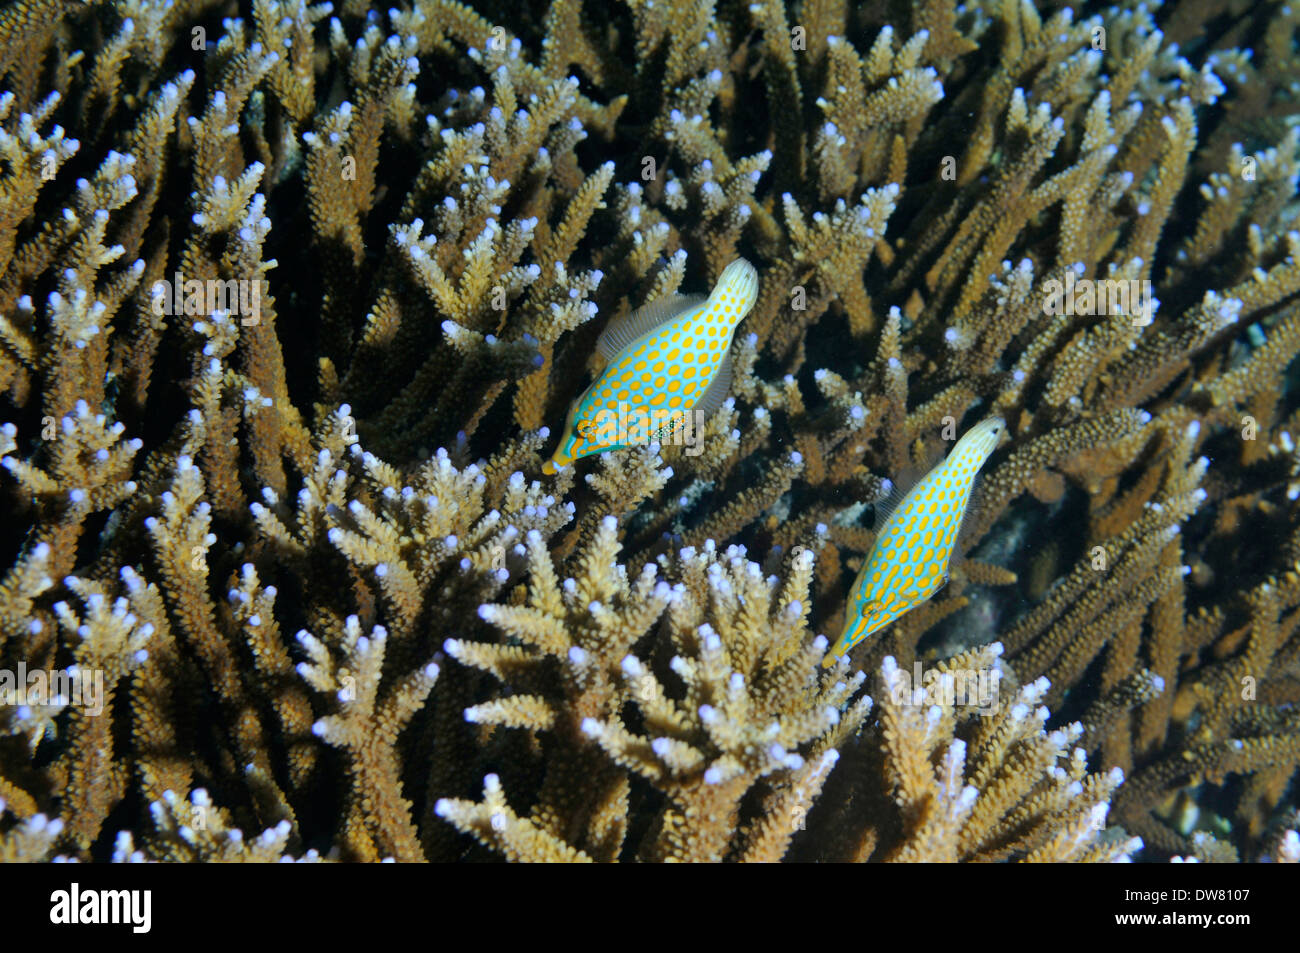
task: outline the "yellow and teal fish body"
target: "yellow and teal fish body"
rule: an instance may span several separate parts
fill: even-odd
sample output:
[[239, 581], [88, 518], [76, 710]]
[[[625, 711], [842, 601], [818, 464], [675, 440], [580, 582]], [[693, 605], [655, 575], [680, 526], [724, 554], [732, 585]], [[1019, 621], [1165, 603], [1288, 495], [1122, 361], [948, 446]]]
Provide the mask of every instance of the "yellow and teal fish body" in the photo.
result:
[[949, 455], [919, 481], [885, 520], [853, 586], [842, 635], [822, 661], [828, 667], [862, 640], [928, 599], [946, 583], [952, 552], [977, 474], [997, 445], [1006, 426], [1003, 418], [991, 417], [980, 422], [960, 438]]
[[668, 295], [610, 324], [597, 343], [608, 363], [571, 409], [559, 445], [542, 469], [548, 475], [584, 456], [667, 438], [687, 425], [686, 414], [703, 421], [725, 401], [731, 382], [729, 351], [735, 328], [756, 303], [759, 285], [756, 270], [747, 260], [738, 259], [726, 267], [708, 297]]

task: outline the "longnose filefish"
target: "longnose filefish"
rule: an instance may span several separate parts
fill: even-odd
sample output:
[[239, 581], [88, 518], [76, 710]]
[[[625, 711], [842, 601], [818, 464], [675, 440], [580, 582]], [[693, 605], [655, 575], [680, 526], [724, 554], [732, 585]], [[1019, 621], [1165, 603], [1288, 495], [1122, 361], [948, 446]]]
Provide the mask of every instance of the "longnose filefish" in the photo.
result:
[[610, 323], [596, 344], [607, 365], [572, 407], [557, 449], [542, 469], [548, 475], [584, 456], [663, 439], [711, 416], [725, 400], [731, 385], [730, 346], [735, 328], [756, 304], [759, 285], [755, 268], [742, 257], [726, 267], [708, 297], [669, 295]]
[[1001, 417], [991, 417], [980, 422], [960, 438], [949, 455], [908, 491], [881, 524], [879, 534], [852, 587], [843, 634], [823, 659], [823, 665], [829, 667], [861, 641], [928, 599], [947, 582], [950, 560], [977, 474], [997, 445], [1006, 425]]

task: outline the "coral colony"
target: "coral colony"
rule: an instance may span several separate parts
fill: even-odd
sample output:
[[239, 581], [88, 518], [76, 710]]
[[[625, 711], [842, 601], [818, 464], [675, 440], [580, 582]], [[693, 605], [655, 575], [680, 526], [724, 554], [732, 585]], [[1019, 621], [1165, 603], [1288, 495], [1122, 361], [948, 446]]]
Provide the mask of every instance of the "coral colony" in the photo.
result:
[[982, 2], [547, 3], [333, 0], [13, 0], [0, 20], [0, 860], [165, 861], [1300, 860], [1296, 789], [1300, 747], [1300, 277], [1297, 4]]

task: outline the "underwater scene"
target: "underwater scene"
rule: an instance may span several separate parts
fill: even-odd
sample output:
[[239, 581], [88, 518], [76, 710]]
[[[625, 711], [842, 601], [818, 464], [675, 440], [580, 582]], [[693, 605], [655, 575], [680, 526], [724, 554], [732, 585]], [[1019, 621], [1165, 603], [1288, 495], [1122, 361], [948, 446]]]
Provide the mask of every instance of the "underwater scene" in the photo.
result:
[[836, 0], [11, 0], [0, 5], [0, 862], [1300, 862], [1300, 46], [1300, 5], [1277, 1]]

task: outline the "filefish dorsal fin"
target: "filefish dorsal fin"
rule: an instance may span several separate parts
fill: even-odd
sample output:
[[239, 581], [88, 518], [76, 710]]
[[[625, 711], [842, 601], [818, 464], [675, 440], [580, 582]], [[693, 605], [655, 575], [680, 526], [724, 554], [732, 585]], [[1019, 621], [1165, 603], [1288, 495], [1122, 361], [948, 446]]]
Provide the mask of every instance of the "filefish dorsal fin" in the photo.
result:
[[687, 309], [701, 305], [707, 300], [704, 295], [684, 296], [668, 295], [627, 314], [613, 319], [598, 338], [597, 350], [606, 361], [610, 361], [630, 344], [646, 333], [666, 323]]
[[907, 494], [919, 480], [908, 475], [895, 481], [891, 481], [889, 490], [873, 503], [874, 515], [872, 521], [872, 528], [878, 536], [891, 516], [903, 502]]

